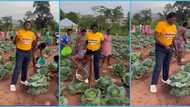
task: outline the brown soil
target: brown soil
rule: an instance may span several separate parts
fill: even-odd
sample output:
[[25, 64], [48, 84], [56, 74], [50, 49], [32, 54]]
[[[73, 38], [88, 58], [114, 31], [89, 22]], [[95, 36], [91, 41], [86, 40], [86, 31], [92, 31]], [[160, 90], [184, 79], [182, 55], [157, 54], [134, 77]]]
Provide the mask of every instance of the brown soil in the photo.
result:
[[[158, 87], [158, 92], [156, 94], [150, 93], [149, 88], [150, 83], [151, 79], [151, 74], [147, 74], [145, 77], [140, 80], [134, 80], [132, 81], [131, 96], [131, 105], [158, 105], [190, 105], [190, 96], [182, 97], [171, 96], [169, 92], [170, 91], [170, 87], [168, 85], [164, 84], [160, 81], [159, 80]], [[170, 75], [171, 75], [181, 68], [177, 65], [175, 59], [173, 59], [170, 69]], [[190, 52], [187, 52], [184, 58], [186, 63], [190, 62]], [[160, 76], [160, 80], [161, 78], [163, 76]]]
[[[51, 80], [50, 83], [49, 89], [47, 93], [45, 94], [35, 96], [27, 94], [26, 92], [27, 88], [23, 86], [19, 83], [20, 79], [20, 78], [18, 79], [17, 86], [16, 85], [17, 89], [16, 92], [10, 92], [9, 88], [11, 79], [11, 75], [9, 76], [0, 81], [0, 97], [1, 95], [0, 101], [0, 105], [57, 105], [58, 103], [58, 102], [55, 96], [56, 90], [56, 88], [55, 88], [57, 84], [56, 83], [56, 76], [54, 75]], [[32, 67], [32, 65], [30, 65], [29, 69], [29, 73], [30, 75], [34, 74]], [[51, 61], [52, 61], [54, 55], [53, 54], [46, 60]], [[9, 53], [5, 54], [7, 61], [9, 57], [11, 53]], [[54, 46], [50, 48], [57, 48]], [[14, 54], [13, 52], [12, 54]]]

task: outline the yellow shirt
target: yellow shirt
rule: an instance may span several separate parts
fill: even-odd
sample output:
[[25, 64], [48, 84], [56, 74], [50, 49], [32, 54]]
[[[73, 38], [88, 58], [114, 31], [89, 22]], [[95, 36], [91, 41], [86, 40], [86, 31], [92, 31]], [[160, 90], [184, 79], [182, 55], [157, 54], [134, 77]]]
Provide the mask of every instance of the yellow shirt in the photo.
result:
[[35, 39], [36, 41], [36, 36], [34, 32], [30, 31], [27, 31], [23, 29], [19, 30], [17, 32], [17, 37], [18, 41], [16, 41], [16, 47], [21, 50], [27, 51], [32, 49], [32, 44]]
[[176, 25], [175, 24], [171, 25], [169, 24], [165, 21], [161, 21], [157, 24], [156, 28], [156, 32], [160, 33], [161, 34], [159, 38], [163, 44], [166, 44], [164, 45], [168, 46], [172, 45], [173, 40], [176, 36], [177, 28], [176, 30]]
[[87, 42], [88, 40], [87, 49], [88, 49], [92, 51], [96, 51], [100, 49], [101, 47], [101, 43], [104, 39], [103, 34], [99, 32], [94, 33], [92, 32], [88, 32], [87, 35]]

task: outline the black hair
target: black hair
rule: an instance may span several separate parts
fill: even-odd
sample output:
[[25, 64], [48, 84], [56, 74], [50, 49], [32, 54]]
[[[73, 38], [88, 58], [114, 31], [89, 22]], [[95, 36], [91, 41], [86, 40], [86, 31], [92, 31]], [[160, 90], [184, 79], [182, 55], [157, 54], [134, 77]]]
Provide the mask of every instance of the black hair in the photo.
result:
[[25, 26], [25, 25], [29, 23], [29, 24], [33, 24], [32, 23], [31, 21], [25, 21], [23, 25]]
[[59, 56], [57, 55], [54, 56], [54, 61], [58, 63], [59, 59]]
[[185, 27], [189, 26], [188, 25], [187, 21], [186, 23], [185, 21], [182, 26]]
[[9, 38], [12, 40], [15, 38], [12, 36]]
[[86, 29], [82, 29], [81, 32], [87, 32]]
[[176, 17], [176, 13], [172, 12], [171, 12], [167, 14], [166, 18], [167, 20], [171, 18]]
[[40, 49], [45, 49], [46, 47], [46, 43], [40, 43], [38, 47]]
[[92, 24], [90, 28], [93, 29], [94, 27], [98, 28], [97, 24]]
[[67, 29], [67, 33], [68, 32], [72, 31], [72, 29]]
[[112, 29], [107, 29], [106, 33], [107, 32], [110, 32], [111, 30]]

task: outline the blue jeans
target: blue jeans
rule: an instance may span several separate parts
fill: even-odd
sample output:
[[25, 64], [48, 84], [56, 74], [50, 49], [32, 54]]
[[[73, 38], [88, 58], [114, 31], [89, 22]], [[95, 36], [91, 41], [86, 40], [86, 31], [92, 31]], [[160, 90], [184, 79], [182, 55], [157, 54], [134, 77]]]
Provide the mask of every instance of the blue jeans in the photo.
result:
[[172, 55], [172, 51], [170, 49], [166, 49], [165, 47], [158, 44], [156, 44], [155, 52], [156, 58], [156, 62], [155, 64], [153, 73], [152, 78], [151, 84], [154, 85], [156, 85], [158, 81], [160, 74], [161, 68], [163, 71], [163, 80], [167, 80], [169, 77], [169, 71], [170, 63]]
[[18, 78], [18, 77], [21, 71], [21, 81], [23, 81], [27, 80], [28, 65], [29, 65], [31, 59], [32, 53], [31, 51], [24, 51], [17, 49], [16, 52], [16, 63], [13, 74], [11, 84], [12, 84], [16, 85]]
[[96, 51], [87, 50], [86, 54], [89, 55], [93, 55], [94, 61], [93, 63], [94, 67], [94, 75], [96, 80], [99, 79], [99, 74], [100, 76], [99, 70], [99, 66], [101, 55], [101, 51], [100, 50]]

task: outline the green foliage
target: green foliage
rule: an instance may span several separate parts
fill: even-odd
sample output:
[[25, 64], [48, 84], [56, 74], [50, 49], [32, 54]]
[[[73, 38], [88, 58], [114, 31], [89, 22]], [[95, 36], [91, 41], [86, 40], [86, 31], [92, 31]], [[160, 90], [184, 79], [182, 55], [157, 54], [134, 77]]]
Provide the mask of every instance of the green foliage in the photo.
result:
[[111, 85], [107, 88], [107, 96], [110, 97], [125, 97], [126, 95], [125, 88], [121, 87], [116, 86], [118, 85], [113, 84]]
[[110, 85], [107, 89], [107, 93], [106, 97], [108, 105], [109, 104], [125, 104], [129, 103], [129, 100], [126, 96], [126, 92], [124, 87], [117, 87], [119, 86], [112, 84], [114, 85]]
[[10, 56], [10, 61], [15, 61], [16, 59], [16, 54], [12, 54], [14, 55]]
[[60, 98], [60, 105], [67, 105], [68, 103], [68, 99], [66, 97], [62, 96]]
[[183, 71], [188, 72], [190, 73], [190, 64], [188, 63], [189, 64], [185, 64], [183, 68], [182, 67]]
[[115, 64], [113, 67], [113, 73], [120, 77], [121, 77], [127, 73], [127, 70], [124, 64], [121, 62], [122, 63]]
[[149, 51], [149, 55], [152, 56], [156, 55], [155, 54], [155, 48], [151, 48]]
[[133, 52], [130, 54], [131, 58], [131, 64], [134, 64], [135, 62], [139, 62], [141, 58], [141, 53]]
[[179, 88], [175, 87], [176, 88], [172, 88], [170, 92], [171, 95], [176, 96], [189, 96], [190, 94], [190, 87]]
[[71, 94], [75, 94], [82, 93], [88, 88], [88, 85], [83, 82], [79, 81], [73, 81], [68, 85], [68, 89]]
[[86, 28], [90, 28], [90, 26], [94, 23], [95, 23], [96, 20], [94, 16], [92, 15], [85, 15], [81, 16], [79, 23], [79, 26]]
[[186, 64], [182, 69], [173, 75], [172, 75], [170, 79], [171, 81], [171, 83], [169, 84], [172, 88], [171, 89], [170, 94], [176, 96], [185, 96], [190, 95], [190, 75], [189, 68], [190, 68], [189, 64]]
[[4, 69], [4, 67], [0, 67], [0, 80], [2, 80], [6, 75], [8, 71], [7, 69]]
[[112, 47], [113, 47], [112, 51], [113, 55], [117, 57], [117, 59], [122, 59], [122, 60], [127, 58], [128, 57], [126, 53], [129, 53], [128, 44], [127, 45], [128, 41], [128, 38], [125, 36], [112, 36]]
[[64, 81], [68, 79], [69, 77], [70, 75], [71, 77], [71, 73], [72, 74], [74, 69], [72, 68], [74, 68], [74, 64], [68, 59], [62, 59], [60, 69], [60, 75], [61, 81]]
[[146, 10], [141, 10], [140, 12], [135, 14], [133, 17], [133, 23], [138, 25], [143, 23], [147, 24], [151, 24], [152, 20], [151, 14], [152, 15], [151, 9], [144, 9]]
[[12, 73], [14, 65], [11, 63], [6, 63], [8, 64], [1, 65], [0, 68], [0, 80], [4, 79], [5, 76], [13, 74]]
[[148, 58], [143, 61], [143, 65], [148, 67], [151, 68], [153, 67], [153, 60], [149, 58]]
[[129, 72], [125, 74], [122, 76], [122, 81], [126, 86], [130, 86], [130, 73]]
[[13, 70], [14, 66], [14, 64], [12, 63], [9, 63], [5, 64], [4, 68], [7, 69], [9, 74], [11, 74]]
[[99, 89], [91, 88], [89, 89], [87, 89], [84, 93], [84, 94], [81, 98], [82, 105], [92, 105], [90, 106], [95, 105], [100, 105], [101, 103], [101, 91]]
[[177, 18], [177, 22], [180, 24], [183, 24], [184, 21], [188, 21], [188, 17], [190, 16], [189, 11], [190, 13], [189, 5], [190, 7], [190, 3], [187, 1], [176, 1], [173, 5], [174, 10], [175, 8]]
[[49, 70], [47, 66], [43, 66], [45, 67], [41, 67], [39, 70], [39, 73], [48, 77], [49, 75]]
[[4, 52], [8, 52], [13, 50], [14, 48], [15, 50], [15, 45], [13, 43], [5, 41], [1, 41], [0, 44], [0, 50]]
[[104, 91], [105, 91], [105, 90], [109, 85], [113, 84], [112, 79], [110, 76], [102, 76], [98, 79], [97, 83], [97, 87]]
[[3, 62], [4, 60], [3, 56], [1, 54], [0, 56], [0, 62]]
[[179, 71], [179, 72], [173, 75], [170, 79], [172, 82], [169, 84], [173, 87], [177, 87], [180, 88], [190, 86], [190, 73], [182, 71]]
[[37, 74], [32, 75], [29, 80], [30, 85], [27, 91], [28, 94], [35, 95], [44, 94], [48, 92], [48, 88], [49, 84], [48, 77], [46, 75], [39, 73], [35, 73]]
[[51, 71], [56, 71], [58, 66], [57, 67], [57, 63], [53, 62], [48, 65], [48, 69]]
[[147, 72], [149, 69], [147, 66], [143, 66], [143, 64], [139, 62], [137, 62], [133, 64], [132, 67], [133, 74], [132, 77], [134, 79], [139, 79], [143, 77]]

